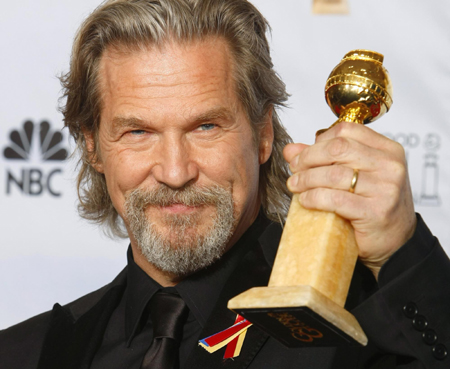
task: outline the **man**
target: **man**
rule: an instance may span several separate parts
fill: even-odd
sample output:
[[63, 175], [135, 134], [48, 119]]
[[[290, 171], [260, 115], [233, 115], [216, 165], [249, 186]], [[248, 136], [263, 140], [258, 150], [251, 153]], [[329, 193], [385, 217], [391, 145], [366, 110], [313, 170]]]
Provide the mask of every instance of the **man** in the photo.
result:
[[[313, 146], [291, 143], [275, 112], [287, 99], [284, 85], [273, 70], [265, 34], [268, 24], [247, 0], [112, 0], [102, 4], [82, 25], [75, 40], [69, 73], [62, 80], [67, 101], [62, 113], [83, 157], [79, 177], [80, 213], [86, 218], [108, 226], [113, 234], [129, 236], [128, 266], [112, 283], [72, 303], [3, 331], [0, 336], [0, 368], [162, 368], [161, 360], [172, 360], [171, 367], [192, 368], [339, 368], [448, 367], [447, 348], [449, 344], [448, 291], [449, 264], [444, 252], [414, 211], [402, 147], [366, 127], [344, 122], [321, 135]], [[211, 355], [198, 345], [199, 340], [233, 325], [236, 315], [226, 309], [227, 300], [250, 287], [267, 285], [281, 232], [280, 219], [284, 218], [290, 201], [289, 191], [298, 192], [304, 207], [335, 212], [351, 221], [361, 253], [346, 305], [358, 319], [369, 338], [368, 347], [288, 349], [255, 327], [249, 329], [239, 357], [223, 361], [223, 350]], [[170, 358], [160, 359], [153, 349], [160, 319], [154, 316], [173, 310], [154, 303], [162, 295], [181, 305], [176, 320], [181, 323]], [[360, 172], [354, 193], [348, 192], [355, 168]], [[288, 163], [293, 174], [289, 179]]]

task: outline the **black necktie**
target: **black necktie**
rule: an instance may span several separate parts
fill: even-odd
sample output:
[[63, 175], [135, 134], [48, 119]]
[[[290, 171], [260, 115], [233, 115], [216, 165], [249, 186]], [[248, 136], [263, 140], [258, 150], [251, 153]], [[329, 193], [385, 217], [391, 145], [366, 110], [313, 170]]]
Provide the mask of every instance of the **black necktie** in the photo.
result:
[[183, 330], [183, 327], [187, 317], [188, 309], [182, 298], [178, 295], [161, 291], [153, 296], [149, 304], [149, 312], [153, 327], [153, 339], [150, 347], [144, 357], [141, 367], [141, 369], [179, 369], [179, 348]]

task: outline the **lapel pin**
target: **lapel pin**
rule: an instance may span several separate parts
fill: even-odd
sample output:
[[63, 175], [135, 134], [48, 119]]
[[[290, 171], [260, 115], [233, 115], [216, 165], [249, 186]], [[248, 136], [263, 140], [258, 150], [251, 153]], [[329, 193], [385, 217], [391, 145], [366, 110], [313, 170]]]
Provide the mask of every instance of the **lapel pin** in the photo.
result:
[[199, 341], [200, 346], [210, 353], [213, 353], [225, 346], [227, 346], [224, 356], [224, 359], [233, 358], [239, 356], [246, 335], [247, 329], [253, 324], [241, 316], [237, 315], [235, 322], [232, 326], [224, 330]]

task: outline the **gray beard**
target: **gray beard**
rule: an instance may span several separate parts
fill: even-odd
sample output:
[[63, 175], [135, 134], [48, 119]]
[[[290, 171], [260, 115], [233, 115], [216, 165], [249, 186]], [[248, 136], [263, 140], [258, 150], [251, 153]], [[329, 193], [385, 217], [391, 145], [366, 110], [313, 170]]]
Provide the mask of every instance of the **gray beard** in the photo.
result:
[[[160, 185], [156, 188], [149, 190], [136, 189], [126, 196], [125, 207], [128, 226], [134, 237], [140, 250], [147, 261], [162, 271], [171, 273], [180, 277], [187, 276], [208, 266], [221, 257], [225, 252], [227, 243], [233, 233], [237, 223], [235, 218], [233, 200], [231, 192], [218, 186], [208, 187], [201, 187], [192, 185], [179, 190], [174, 190], [164, 185]], [[213, 205], [216, 209], [212, 224], [203, 234], [199, 234], [196, 228], [201, 225], [201, 218], [196, 214], [179, 215], [181, 214], [168, 215], [158, 220], [168, 229], [167, 234], [159, 231], [153, 222], [146, 216], [145, 209], [149, 206], [167, 206], [173, 204], [183, 204], [187, 206]]]

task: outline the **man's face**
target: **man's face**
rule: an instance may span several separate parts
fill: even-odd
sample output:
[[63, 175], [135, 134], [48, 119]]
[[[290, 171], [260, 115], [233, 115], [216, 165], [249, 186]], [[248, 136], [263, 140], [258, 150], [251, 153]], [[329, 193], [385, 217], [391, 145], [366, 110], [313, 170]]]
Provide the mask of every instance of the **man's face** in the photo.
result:
[[[120, 52], [111, 48], [106, 50], [100, 64], [100, 85], [103, 106], [99, 131], [98, 160], [93, 166], [105, 176], [109, 194], [115, 207], [124, 220], [129, 233], [135, 257], [139, 246], [133, 234], [127, 214], [127, 209], [136, 199], [130, 201], [130, 194], [140, 193], [153, 192], [166, 191], [164, 197], [173, 196], [174, 200], [166, 203], [158, 201], [145, 206], [143, 210], [144, 218], [158, 235], [168, 242], [171, 248], [196, 247], [194, 243], [188, 244], [190, 239], [201, 239], [211, 231], [218, 212], [216, 201], [185, 201], [175, 195], [187, 190], [193, 193], [215, 189], [228, 193], [232, 201], [232, 237], [227, 237], [225, 249], [233, 244], [254, 220], [259, 209], [258, 186], [260, 164], [268, 160], [271, 152], [272, 132], [269, 113], [258, 146], [254, 141], [250, 124], [236, 95], [232, 61], [226, 42], [216, 38], [187, 44], [169, 43], [162, 48], [152, 48], [131, 52]], [[92, 139], [87, 137], [88, 145], [92, 146]], [[180, 234], [186, 242], [180, 245]]]

